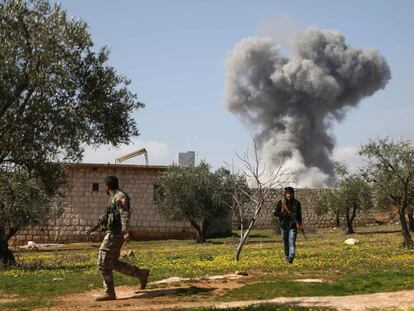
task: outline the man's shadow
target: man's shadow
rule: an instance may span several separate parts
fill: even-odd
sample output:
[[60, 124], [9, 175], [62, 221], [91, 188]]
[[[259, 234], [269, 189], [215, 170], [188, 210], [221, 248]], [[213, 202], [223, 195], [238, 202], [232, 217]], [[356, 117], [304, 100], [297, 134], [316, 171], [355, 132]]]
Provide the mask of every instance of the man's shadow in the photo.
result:
[[119, 300], [137, 299], [152, 298], [166, 296], [178, 296], [176, 297], [183, 296], [194, 295], [211, 292], [215, 288], [206, 288], [194, 286], [183, 288], [184, 287], [177, 288], [155, 289], [154, 290], [136, 291], [132, 296], [116, 299]]

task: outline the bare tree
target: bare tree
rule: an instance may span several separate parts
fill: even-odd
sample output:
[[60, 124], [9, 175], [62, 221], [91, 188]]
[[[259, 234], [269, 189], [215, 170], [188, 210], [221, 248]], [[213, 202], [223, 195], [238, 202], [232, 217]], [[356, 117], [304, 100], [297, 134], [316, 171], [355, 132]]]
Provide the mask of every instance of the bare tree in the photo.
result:
[[[276, 167], [269, 168], [264, 164], [260, 156], [256, 141], [253, 138], [253, 148], [252, 152], [247, 151], [241, 155], [236, 153], [237, 158], [241, 161], [246, 171], [244, 174], [232, 174], [233, 181], [232, 194], [232, 205], [231, 207], [240, 218], [241, 226], [241, 231], [239, 243], [235, 251], [235, 260], [239, 261], [241, 252], [255, 223], [261, 214], [264, 205], [272, 199], [273, 190], [282, 188], [289, 180], [294, 175], [286, 169], [284, 160]], [[248, 179], [255, 184], [255, 189], [249, 189], [244, 181]]]

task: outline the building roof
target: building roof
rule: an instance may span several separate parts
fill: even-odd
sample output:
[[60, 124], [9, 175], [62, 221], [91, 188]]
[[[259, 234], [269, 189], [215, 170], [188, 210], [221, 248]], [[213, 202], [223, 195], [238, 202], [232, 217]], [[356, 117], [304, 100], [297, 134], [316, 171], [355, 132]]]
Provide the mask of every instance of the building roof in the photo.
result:
[[169, 167], [168, 166], [160, 165], [144, 165], [122, 164], [113, 164], [109, 163], [105, 164], [101, 163], [69, 163], [65, 165], [70, 168], [122, 168], [135, 169], [139, 170], [142, 169], [165, 170]]

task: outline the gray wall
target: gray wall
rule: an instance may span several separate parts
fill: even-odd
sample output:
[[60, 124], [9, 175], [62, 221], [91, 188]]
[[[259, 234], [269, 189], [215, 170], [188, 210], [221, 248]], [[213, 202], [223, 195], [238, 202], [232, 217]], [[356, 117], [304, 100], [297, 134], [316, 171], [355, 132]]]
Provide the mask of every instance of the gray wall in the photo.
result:
[[[295, 198], [301, 202], [303, 220], [304, 226], [309, 227], [321, 228], [326, 227], [331, 227], [335, 226], [335, 218], [331, 215], [327, 214], [319, 216], [314, 212], [314, 209], [318, 203], [321, 193], [327, 189], [316, 189], [304, 188], [302, 189], [295, 189]], [[283, 190], [274, 190], [272, 201], [268, 203], [264, 206], [260, 216], [254, 227], [258, 229], [268, 229], [272, 228], [272, 221], [275, 218], [272, 213], [274, 206], [279, 199], [282, 198]], [[353, 223], [357, 225], [373, 223], [375, 219], [375, 215], [371, 212], [366, 212], [362, 213], [359, 213]], [[234, 213], [233, 218], [233, 228], [236, 229], [240, 227], [240, 221]]]

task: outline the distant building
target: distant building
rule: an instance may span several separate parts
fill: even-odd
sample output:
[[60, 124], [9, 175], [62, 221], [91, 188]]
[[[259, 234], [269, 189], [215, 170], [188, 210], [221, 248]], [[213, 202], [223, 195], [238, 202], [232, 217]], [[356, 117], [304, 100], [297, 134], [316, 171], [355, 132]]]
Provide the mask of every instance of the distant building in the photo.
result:
[[180, 152], [178, 156], [178, 162], [179, 166], [195, 166], [195, 151], [189, 151], [187, 152]]

